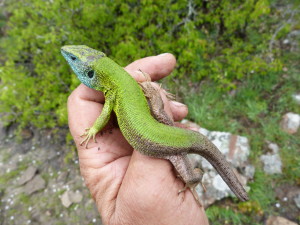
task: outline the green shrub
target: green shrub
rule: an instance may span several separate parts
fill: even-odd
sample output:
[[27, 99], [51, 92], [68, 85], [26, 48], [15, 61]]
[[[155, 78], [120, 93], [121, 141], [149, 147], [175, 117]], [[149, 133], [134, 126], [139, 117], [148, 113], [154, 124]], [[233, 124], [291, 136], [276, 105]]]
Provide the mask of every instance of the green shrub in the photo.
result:
[[0, 111], [5, 112], [4, 119], [7, 123], [16, 122], [22, 127], [29, 124], [39, 127], [52, 127], [57, 124], [62, 125], [66, 124], [66, 100], [71, 91], [79, 84], [60, 53], [60, 46], [67, 44], [84, 44], [97, 49], [101, 49], [123, 66], [136, 59], [165, 52], [174, 53], [178, 60], [178, 67], [173, 75], [179, 79], [187, 77], [193, 82], [197, 82], [204, 78], [214, 80], [221, 89], [235, 88], [236, 80], [242, 80], [245, 75], [259, 76], [280, 69], [280, 61], [267, 62], [268, 44], [272, 34], [265, 21], [269, 18], [270, 6], [267, 0], [221, 1], [216, 0], [208, 1], [156, 1], [146, 0], [125, 2], [118, 0], [114, 1], [106, 0], [101, 1], [91, 0], [84, 1], [78, 0], [50, 0], [46, 1], [32, 0], [23, 1], [11, 0], [6, 2], [2, 10], [7, 16], [6, 26], [3, 30], [4, 35], [0, 40], [1, 52], [0, 65]]

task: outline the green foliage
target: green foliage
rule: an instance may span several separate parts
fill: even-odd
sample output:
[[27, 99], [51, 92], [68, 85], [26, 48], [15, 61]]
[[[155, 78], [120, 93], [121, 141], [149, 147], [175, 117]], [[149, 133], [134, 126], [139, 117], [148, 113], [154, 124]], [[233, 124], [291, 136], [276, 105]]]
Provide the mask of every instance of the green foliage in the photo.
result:
[[[68, 1], [64, 0], [46, 1], [31, 0], [25, 1], [9, 0], [1, 10], [1, 15], [8, 15], [5, 30], [1, 24], [4, 36], [0, 40], [0, 80], [0, 111], [4, 113], [6, 123], [17, 122], [22, 126], [30, 124], [39, 127], [52, 127], [66, 124], [66, 98], [79, 83], [60, 54], [60, 46], [67, 44], [84, 44], [103, 51], [123, 65], [139, 58], [164, 52], [171, 52], [177, 56], [179, 66], [174, 74], [176, 78], [183, 79], [189, 76], [192, 81], [199, 81], [204, 78], [212, 79], [223, 89], [234, 88], [237, 80], [241, 80], [246, 76], [259, 76], [280, 69], [281, 63], [277, 60], [267, 63], [267, 46], [271, 36], [271, 32], [265, 21], [271, 10], [268, 0], [220, 1], [215, 0], [211, 1], [153, 1], [149, 0], [135, 1], [98, 1], [92, 0], [84, 1], [78, 0]], [[250, 102], [255, 109], [254, 116], [264, 110], [264, 103], [254, 104]]]
[[223, 207], [211, 206], [213, 207], [209, 207], [206, 211], [208, 217], [211, 223], [215, 225], [233, 225], [248, 224], [252, 224], [254, 223], [250, 223], [249, 219], [244, 215], [240, 213], [238, 213], [232, 209], [228, 207]]

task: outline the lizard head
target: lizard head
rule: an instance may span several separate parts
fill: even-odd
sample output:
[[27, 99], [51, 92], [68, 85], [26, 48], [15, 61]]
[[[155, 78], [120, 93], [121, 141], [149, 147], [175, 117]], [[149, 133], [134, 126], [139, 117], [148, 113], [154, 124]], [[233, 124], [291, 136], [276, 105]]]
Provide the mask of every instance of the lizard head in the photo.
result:
[[93, 86], [93, 80], [98, 78], [95, 75], [94, 64], [97, 60], [101, 58], [106, 56], [105, 54], [101, 52], [84, 45], [66, 45], [68, 46], [64, 46], [60, 49], [62, 54], [69, 64], [74, 72], [82, 83], [91, 88], [95, 88]]

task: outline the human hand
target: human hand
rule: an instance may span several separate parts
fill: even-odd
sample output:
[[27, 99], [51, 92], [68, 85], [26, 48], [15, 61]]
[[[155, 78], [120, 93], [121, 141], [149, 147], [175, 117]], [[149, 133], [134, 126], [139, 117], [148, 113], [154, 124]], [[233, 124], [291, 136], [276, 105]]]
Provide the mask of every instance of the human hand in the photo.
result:
[[[91, 126], [99, 115], [102, 109], [104, 101], [104, 97], [102, 93], [89, 88], [82, 84], [75, 89], [68, 99], [68, 108], [69, 124], [70, 130], [78, 149], [79, 161], [81, 173], [90, 192], [95, 201], [104, 224], [120, 225], [121, 224], [152, 224], [192, 224], [209, 224], [204, 209], [198, 205], [189, 189], [182, 193], [178, 194], [179, 190], [183, 189], [184, 185], [180, 179], [176, 177], [171, 163], [166, 160], [148, 157], [134, 151], [125, 139], [117, 126], [114, 126], [115, 120], [112, 118], [102, 133], [96, 135], [97, 143], [90, 141], [88, 150], [78, 144], [83, 140], [80, 136], [84, 131], [84, 129]], [[157, 80], [169, 75], [174, 68], [176, 63], [174, 56], [170, 54], [161, 55], [144, 58], [136, 61], [132, 63], [125, 68], [137, 81], [144, 81], [145, 78], [139, 70], [149, 74], [152, 80]], [[172, 101], [168, 101], [163, 92], [161, 92], [166, 112], [177, 121], [183, 119], [187, 114], [187, 110], [186, 106]]]

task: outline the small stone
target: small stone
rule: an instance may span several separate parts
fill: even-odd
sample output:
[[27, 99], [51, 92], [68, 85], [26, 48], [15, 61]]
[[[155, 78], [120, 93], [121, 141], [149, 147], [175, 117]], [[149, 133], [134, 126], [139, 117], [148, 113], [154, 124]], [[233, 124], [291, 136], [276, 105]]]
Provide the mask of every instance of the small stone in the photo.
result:
[[41, 190], [45, 188], [46, 184], [45, 180], [39, 175], [36, 175], [34, 178], [27, 183], [26, 184], [24, 188], [25, 193], [29, 195], [37, 191]]
[[270, 149], [271, 150], [273, 154], [275, 154], [279, 152], [279, 146], [275, 143], [269, 143], [268, 145], [268, 149]]
[[294, 199], [294, 201], [297, 207], [300, 209], [300, 192]]
[[73, 203], [77, 203], [81, 202], [82, 198], [83, 198], [82, 194], [78, 191], [74, 192], [75, 191], [65, 191], [63, 195], [61, 197], [62, 204], [67, 208]]
[[255, 167], [252, 165], [247, 165], [244, 169], [244, 173], [243, 173], [247, 178], [252, 179], [253, 179], [255, 172]]
[[290, 43], [289, 39], [284, 39], [283, 42], [283, 44], [289, 44]]
[[68, 191], [64, 192], [64, 193], [61, 197], [61, 201], [63, 205], [63, 207], [64, 205], [67, 209], [72, 203], [69, 197]]
[[293, 94], [292, 97], [296, 103], [300, 105], [300, 94]]
[[77, 203], [81, 202], [81, 201], [83, 197], [81, 193], [82, 192], [76, 191], [77, 192], [69, 191], [69, 197], [72, 203]]
[[36, 174], [37, 168], [30, 166], [29, 166], [23, 173], [19, 180], [19, 185], [22, 185], [31, 180], [34, 176]]
[[281, 128], [286, 132], [290, 134], [293, 134], [297, 132], [300, 125], [300, 115], [290, 112], [284, 115], [282, 120], [281, 123]]
[[267, 219], [266, 224], [267, 225], [297, 225], [297, 224], [289, 220], [288, 220], [285, 218], [278, 216], [271, 216]]
[[261, 155], [261, 157], [260, 158], [264, 165], [264, 172], [268, 174], [278, 174], [282, 173], [282, 163], [279, 155], [277, 154], [270, 154], [266, 155]]

